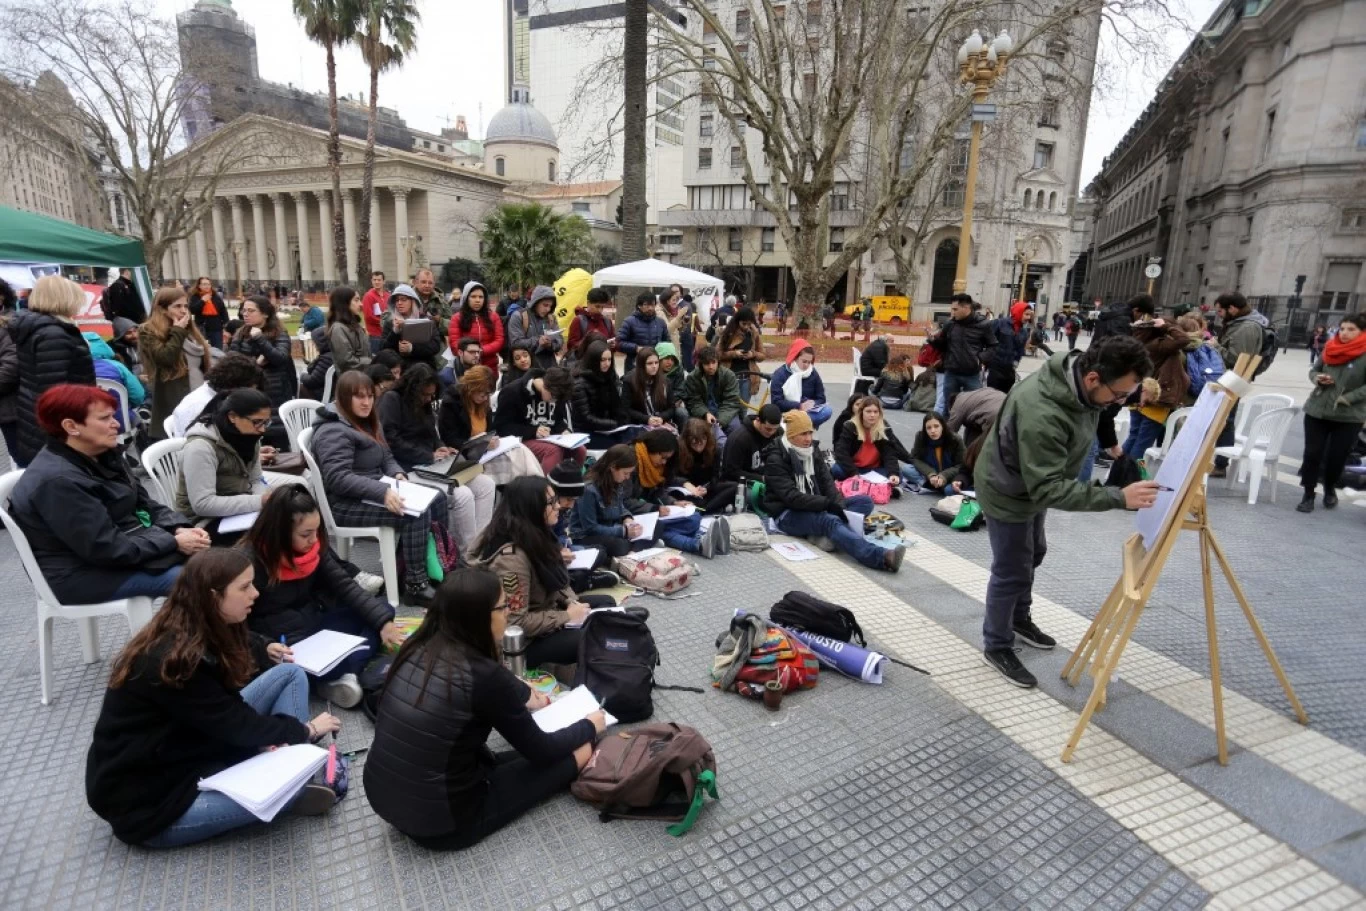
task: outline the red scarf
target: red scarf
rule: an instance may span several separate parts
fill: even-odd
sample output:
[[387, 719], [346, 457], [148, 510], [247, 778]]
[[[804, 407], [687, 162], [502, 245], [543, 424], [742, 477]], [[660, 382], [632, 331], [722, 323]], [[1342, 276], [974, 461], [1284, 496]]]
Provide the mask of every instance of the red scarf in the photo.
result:
[[1323, 351], [1323, 359], [1326, 364], [1332, 366], [1342, 366], [1361, 356], [1366, 353], [1366, 332], [1362, 332], [1350, 343], [1341, 342], [1340, 337], [1336, 335], [1329, 339]]
[[283, 582], [300, 580], [311, 576], [318, 568], [321, 556], [320, 541], [315, 541], [314, 545], [307, 552], [294, 555], [292, 561], [288, 558], [282, 559], [278, 574], [279, 580]]
[[201, 299], [203, 302], [203, 308], [200, 314], [205, 317], [217, 317], [219, 314], [213, 301], [213, 292], [206, 293], [208, 294], [201, 293]]

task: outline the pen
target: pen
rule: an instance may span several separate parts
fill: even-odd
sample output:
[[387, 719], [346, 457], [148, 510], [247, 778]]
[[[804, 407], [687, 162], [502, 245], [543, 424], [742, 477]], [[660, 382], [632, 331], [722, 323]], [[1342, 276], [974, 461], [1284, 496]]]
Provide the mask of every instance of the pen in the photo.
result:
[[263, 486], [270, 487], [269, 483], [264, 476], [257, 478]]

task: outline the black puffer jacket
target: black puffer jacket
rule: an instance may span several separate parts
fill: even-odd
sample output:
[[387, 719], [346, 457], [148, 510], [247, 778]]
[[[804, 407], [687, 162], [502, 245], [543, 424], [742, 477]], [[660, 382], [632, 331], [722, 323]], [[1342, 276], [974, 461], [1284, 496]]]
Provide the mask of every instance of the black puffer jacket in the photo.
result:
[[1132, 335], [1132, 309], [1126, 301], [1115, 301], [1103, 309], [1097, 317], [1093, 328], [1091, 340], [1092, 345], [1107, 337]]
[[25, 310], [16, 313], [9, 323], [9, 331], [18, 352], [19, 382], [17, 406], [17, 460], [24, 465], [31, 462], [48, 440], [36, 421], [36, 401], [43, 392], [56, 385], [67, 383], [93, 385], [95, 381], [94, 365], [90, 350], [77, 326], [47, 314]]
[[[58, 598], [68, 603], [96, 603], [108, 600], [131, 573], [139, 571], [161, 572], [182, 561], [173, 530], [191, 525], [188, 519], [151, 499], [139, 483], [130, 477], [117, 452], [108, 452], [95, 461], [60, 443], [51, 443], [35, 457], [11, 494], [11, 514], [23, 529], [44, 576]], [[152, 523], [145, 528], [135, 513], [144, 510]]]
[[885, 427], [885, 435], [883, 439], [875, 441], [875, 447], [879, 455], [880, 465], [861, 468], [856, 468], [854, 460], [862, 444], [854, 421], [850, 420], [842, 425], [840, 432], [834, 443], [833, 452], [835, 461], [844, 471], [846, 477], [850, 477], [862, 471], [877, 470], [888, 477], [901, 475], [899, 459], [908, 460], [908, 454], [890, 427]]
[[991, 359], [996, 338], [992, 323], [980, 313], [975, 313], [963, 320], [950, 320], [939, 335], [931, 339], [930, 344], [942, 354], [942, 365], [945, 372], [963, 375], [977, 374]]
[[309, 398], [321, 401], [325, 385], [327, 373], [334, 363], [330, 339], [326, 327], [321, 327], [312, 331], [311, 336], [317, 351], [317, 356], [309, 365], [304, 375], [299, 378], [300, 391]]
[[252, 552], [255, 575], [254, 583], [259, 595], [248, 618], [249, 628], [271, 642], [279, 642], [282, 636], [291, 644], [322, 630], [321, 619], [324, 614], [335, 607], [344, 607], [378, 630], [392, 619], [395, 611], [383, 598], [365, 592], [346, 571], [336, 554], [329, 548], [322, 555], [315, 571], [305, 578], [271, 583], [267, 566]]
[[245, 327], [233, 337], [229, 347], [230, 351], [246, 354], [254, 360], [261, 356], [266, 361], [262, 367], [266, 380], [265, 392], [276, 409], [286, 402], [296, 397], [298, 389], [298, 374], [292, 358], [291, 339], [282, 331], [274, 340], [264, 334], [257, 338], [251, 338], [249, 329]]
[[393, 476], [403, 471], [387, 447], [359, 430], [338, 414], [332, 404], [318, 409], [311, 446], [329, 496], [381, 502], [391, 488], [380, 480], [384, 476]]
[[437, 429], [435, 416], [428, 407], [420, 418], [414, 418], [408, 412], [398, 391], [390, 390], [381, 397], [378, 406], [378, 415], [385, 439], [395, 459], [405, 472], [418, 465], [429, 465], [434, 459], [434, 451], [442, 445]]
[[[432, 640], [412, 652], [393, 672], [383, 691], [373, 740], [363, 774], [366, 798], [379, 816], [405, 834], [420, 838], [452, 835], [460, 831], [478, 813], [487, 792], [487, 776], [494, 759], [485, 742], [495, 728], [513, 748], [535, 764], [546, 765], [560, 760], [595, 738], [593, 725], [585, 719], [550, 734], [541, 731], [525, 707], [530, 688], [498, 663], [455, 643], [442, 647]], [[434, 658], [429, 679], [426, 672], [429, 658]], [[427, 650], [442, 648], [434, 657]]]
[[594, 371], [576, 376], [574, 382], [572, 419], [574, 428], [580, 433], [612, 431], [623, 423], [624, 411], [619, 381], [615, 371], [604, 372]]

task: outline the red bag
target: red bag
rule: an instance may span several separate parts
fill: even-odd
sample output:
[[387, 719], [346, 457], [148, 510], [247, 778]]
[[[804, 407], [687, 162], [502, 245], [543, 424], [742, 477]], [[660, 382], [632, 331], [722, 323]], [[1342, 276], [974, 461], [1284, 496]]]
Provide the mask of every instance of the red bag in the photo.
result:
[[891, 485], [887, 483], [874, 483], [860, 476], [840, 480], [836, 486], [840, 493], [847, 498], [857, 496], [867, 496], [877, 505], [887, 504], [891, 498]]
[[940, 362], [941, 358], [940, 352], [935, 348], [927, 343], [921, 346], [917, 358], [916, 365], [925, 368], [933, 368]]

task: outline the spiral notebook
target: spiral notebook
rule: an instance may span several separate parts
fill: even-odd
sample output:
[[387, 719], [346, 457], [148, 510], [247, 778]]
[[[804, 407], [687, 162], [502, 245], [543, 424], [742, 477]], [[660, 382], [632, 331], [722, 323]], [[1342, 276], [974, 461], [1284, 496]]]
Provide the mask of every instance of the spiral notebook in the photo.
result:
[[264, 822], [270, 822], [309, 779], [322, 768], [328, 757], [328, 751], [310, 744], [295, 744], [264, 752], [199, 781], [198, 790], [222, 793]]

